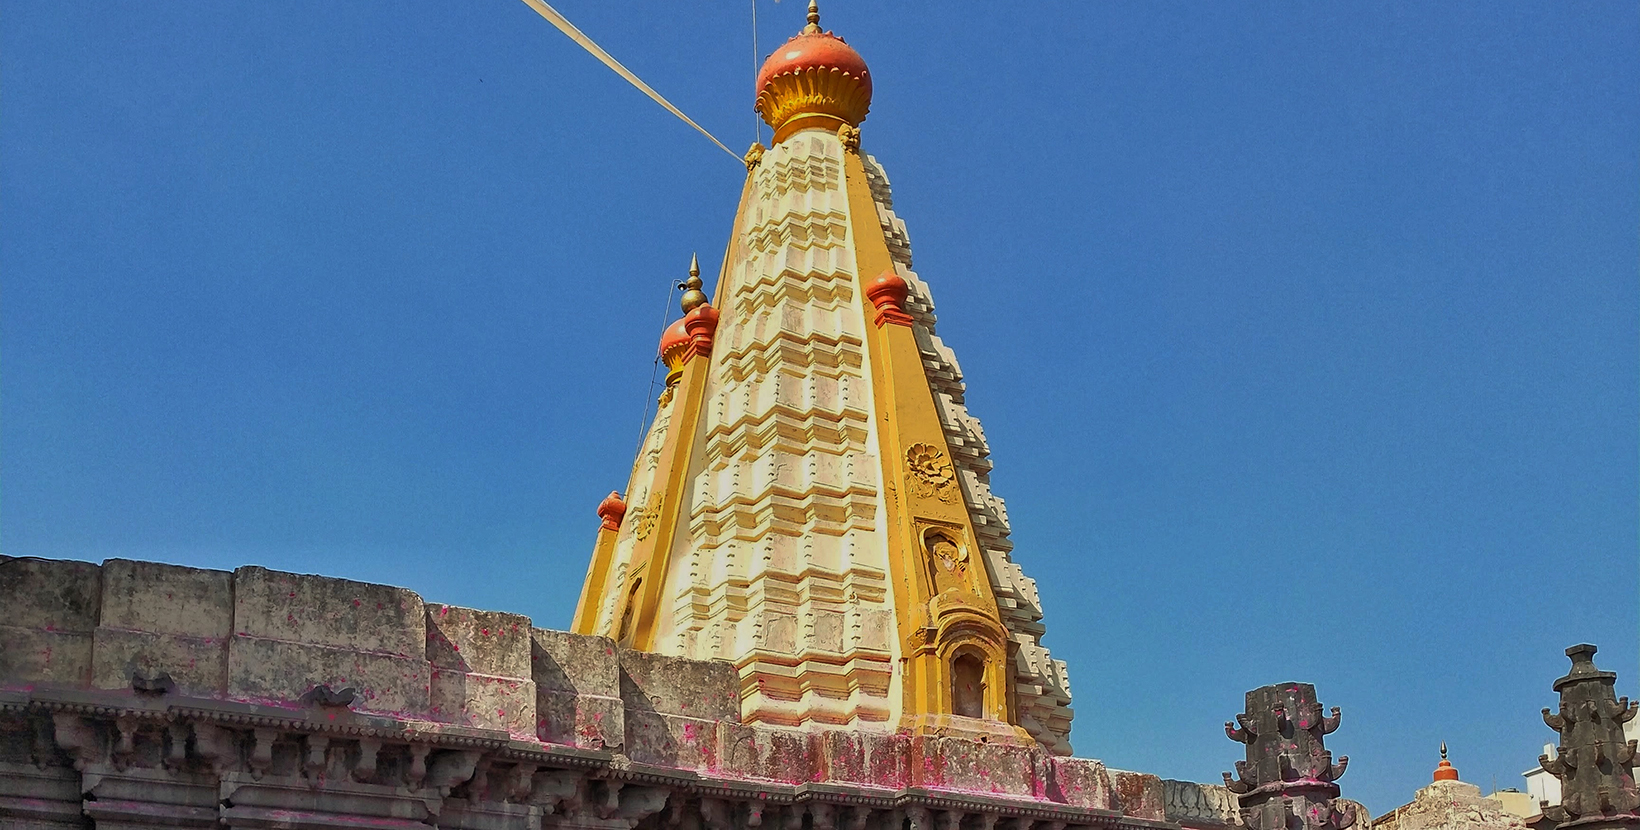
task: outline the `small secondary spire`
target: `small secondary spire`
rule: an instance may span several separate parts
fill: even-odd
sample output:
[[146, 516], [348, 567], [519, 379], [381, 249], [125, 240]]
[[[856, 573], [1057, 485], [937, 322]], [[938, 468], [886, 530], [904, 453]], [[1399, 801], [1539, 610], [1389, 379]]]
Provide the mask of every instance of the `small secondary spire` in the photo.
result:
[[804, 33], [818, 33], [822, 32], [819, 22], [820, 19], [817, 0], [810, 0], [807, 13], [807, 24], [803, 30]]
[[1442, 781], [1455, 781], [1459, 780], [1458, 770], [1454, 767], [1447, 758], [1447, 747], [1443, 740], [1440, 745], [1440, 761], [1433, 775], [1433, 780], [1437, 782]]

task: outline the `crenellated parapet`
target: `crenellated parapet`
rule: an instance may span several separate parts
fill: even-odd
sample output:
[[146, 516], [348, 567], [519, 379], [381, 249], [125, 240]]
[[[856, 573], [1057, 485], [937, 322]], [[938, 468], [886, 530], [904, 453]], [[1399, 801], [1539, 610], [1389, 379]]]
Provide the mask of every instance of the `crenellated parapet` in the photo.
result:
[[1592, 661], [1597, 646], [1579, 643], [1565, 650], [1572, 663], [1571, 672], [1555, 681], [1553, 688], [1561, 695], [1558, 710], [1542, 709], [1543, 722], [1560, 735], [1557, 757], [1540, 756], [1541, 767], [1561, 781], [1561, 804], [1545, 809], [1545, 816], [1562, 828], [1620, 828], [1640, 826], [1640, 798], [1633, 772], [1637, 741], [1624, 739], [1624, 724], [1634, 718], [1640, 706], [1614, 694], [1615, 673], [1598, 670]]
[[1051, 830], [1164, 828], [1160, 779], [1107, 769], [1097, 761], [1054, 756], [1042, 748], [927, 735], [782, 729], [741, 722], [738, 673], [733, 665], [622, 649], [609, 638], [535, 628], [525, 616], [430, 603], [402, 588], [249, 567], [227, 572], [121, 560], [96, 563], [0, 558], [0, 767], [0, 827], [83, 829], [89, 824], [152, 827], [315, 827], [651, 830]]
[[1246, 711], [1224, 725], [1228, 738], [1246, 745], [1246, 759], [1235, 764], [1236, 774], [1224, 773], [1225, 786], [1238, 797], [1242, 823], [1254, 830], [1342, 830], [1354, 824], [1354, 813], [1335, 801], [1340, 793], [1336, 780], [1343, 775], [1348, 762], [1347, 755], [1334, 761], [1323, 740], [1340, 726], [1341, 712], [1334, 706], [1328, 714], [1318, 702], [1311, 684], [1287, 683], [1261, 687], [1246, 694]]

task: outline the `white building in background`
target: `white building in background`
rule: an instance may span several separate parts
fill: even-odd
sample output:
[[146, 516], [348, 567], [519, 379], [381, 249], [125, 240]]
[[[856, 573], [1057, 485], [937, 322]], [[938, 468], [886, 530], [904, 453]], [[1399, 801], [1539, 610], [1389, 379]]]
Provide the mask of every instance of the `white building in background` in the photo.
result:
[[[1557, 777], [1548, 773], [1539, 765], [1535, 765], [1523, 773], [1527, 787], [1527, 791], [1535, 804], [1559, 805], [1561, 794], [1560, 782]], [[1552, 758], [1557, 755], [1555, 744], [1544, 744], [1543, 754]]]

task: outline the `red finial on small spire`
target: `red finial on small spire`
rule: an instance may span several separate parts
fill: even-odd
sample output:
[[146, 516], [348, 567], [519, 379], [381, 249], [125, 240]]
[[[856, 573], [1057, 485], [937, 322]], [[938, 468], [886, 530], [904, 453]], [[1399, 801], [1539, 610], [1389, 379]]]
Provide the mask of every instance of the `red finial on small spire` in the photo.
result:
[[683, 325], [690, 338], [690, 356], [709, 357], [712, 351], [715, 332], [720, 314], [711, 305], [701, 305], [691, 310], [683, 319]]
[[609, 530], [619, 530], [622, 521], [627, 510], [627, 504], [618, 492], [613, 491], [598, 504], [596, 512], [602, 521], [602, 528]]
[[1440, 747], [1441, 758], [1438, 765], [1433, 774], [1433, 780], [1437, 782], [1444, 781], [1459, 781], [1459, 772], [1447, 759], [1447, 748], [1443, 740]]
[[905, 310], [905, 301], [909, 293], [909, 286], [905, 280], [892, 271], [886, 271], [865, 287], [865, 293], [876, 308], [875, 324], [880, 327], [886, 323], [890, 324], [910, 326], [915, 321]]

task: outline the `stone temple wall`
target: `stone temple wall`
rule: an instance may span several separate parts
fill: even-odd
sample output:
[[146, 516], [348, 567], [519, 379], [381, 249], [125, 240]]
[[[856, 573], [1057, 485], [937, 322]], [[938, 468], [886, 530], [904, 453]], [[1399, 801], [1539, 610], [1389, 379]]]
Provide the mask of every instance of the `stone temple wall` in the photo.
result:
[[107, 827], [403, 828], [725, 830], [1039, 830], [1168, 827], [1162, 782], [1154, 776], [1108, 770], [1098, 761], [1055, 756], [1040, 747], [1008, 747], [948, 737], [755, 727], [739, 723], [738, 676], [731, 664], [619, 650], [611, 640], [535, 628], [526, 616], [427, 603], [408, 589], [245, 567], [230, 573], [124, 560], [91, 563], [0, 557], [0, 830]]

